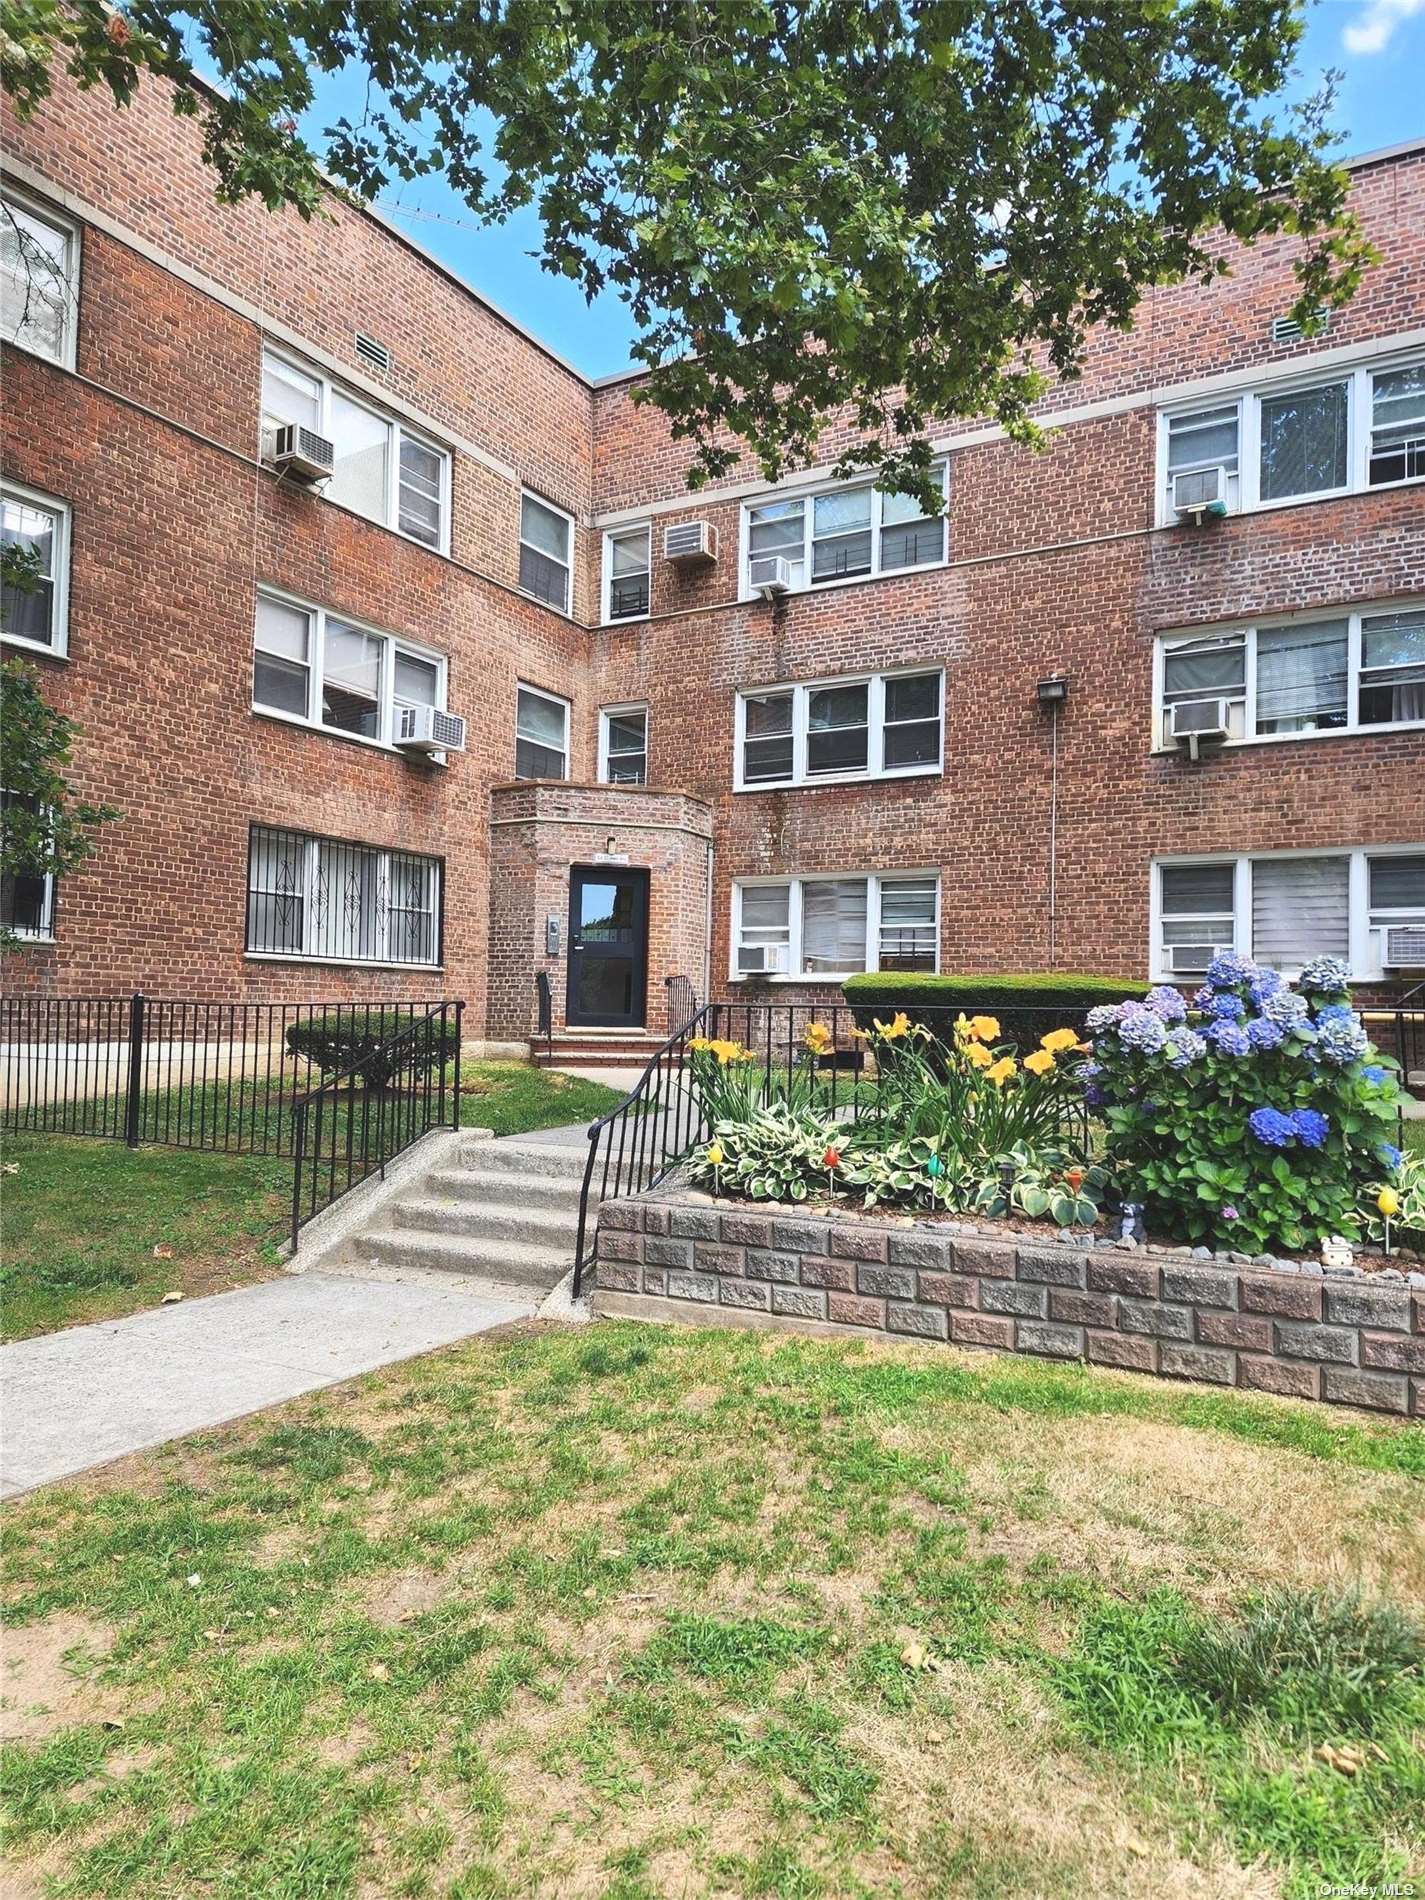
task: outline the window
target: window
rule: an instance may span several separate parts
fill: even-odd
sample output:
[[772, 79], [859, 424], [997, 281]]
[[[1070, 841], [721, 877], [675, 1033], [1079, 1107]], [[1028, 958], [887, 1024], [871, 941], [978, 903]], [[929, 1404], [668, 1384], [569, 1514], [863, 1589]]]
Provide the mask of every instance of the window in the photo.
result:
[[645, 784], [647, 779], [647, 709], [643, 705], [603, 708], [600, 715], [599, 777], [601, 782], [612, 783]]
[[251, 956], [434, 967], [441, 961], [441, 860], [257, 825], [250, 830], [246, 951]]
[[68, 368], [74, 365], [77, 324], [77, 274], [79, 239], [75, 228], [7, 194], [0, 196], [0, 334], [5, 340]]
[[7, 642], [62, 657], [67, 648], [68, 509], [61, 503], [11, 484], [0, 490], [0, 536], [6, 545], [19, 548], [31, 557], [35, 584], [28, 588], [6, 584], [0, 603], [0, 631]]
[[571, 517], [525, 492], [521, 502], [520, 557], [519, 584], [524, 591], [564, 613], [569, 611], [571, 553], [573, 524]]
[[[51, 876], [33, 876], [2, 874], [0, 878], [0, 929], [7, 930], [17, 937], [29, 940], [48, 941], [53, 940], [53, 924], [55, 879]], [[5, 792], [0, 794], [0, 805], [7, 811], [18, 808], [34, 813], [39, 807], [34, 799]]]
[[515, 763], [516, 778], [525, 779], [564, 779], [568, 777], [568, 747], [569, 707], [566, 701], [521, 684], [517, 691], [517, 717]]
[[257, 599], [254, 640], [253, 709], [390, 747], [397, 709], [417, 705], [446, 706], [446, 665], [443, 657], [387, 634], [354, 624], [331, 612], [260, 590]]
[[737, 790], [936, 772], [941, 769], [943, 675], [936, 671], [873, 675], [868, 678], [824, 682], [739, 694], [737, 702]]
[[938, 959], [938, 878], [925, 873], [911, 876], [834, 876], [752, 881], [733, 885], [733, 977], [774, 976], [830, 981], [866, 969], [935, 971]]
[[1295, 974], [1312, 956], [1329, 955], [1345, 958], [1357, 980], [1377, 979], [1384, 973], [1385, 930], [1394, 924], [1425, 923], [1425, 845], [1401, 849], [1295, 852], [1163, 862], [1155, 867], [1153, 974], [1172, 979], [1197, 980], [1218, 950], [1234, 949], [1287, 974]]
[[1163, 415], [1160, 521], [1173, 523], [1172, 485], [1175, 474], [1221, 466], [1225, 470], [1227, 507], [1247, 510], [1425, 478], [1425, 360], [1340, 370], [1329, 379], [1272, 386]]
[[263, 356], [262, 409], [263, 454], [271, 455], [273, 431], [282, 424], [297, 424], [331, 439], [334, 453], [334, 472], [324, 491], [328, 499], [424, 545], [444, 552], [448, 544], [449, 453], [417, 436], [387, 414], [325, 378], [268, 349]]
[[1425, 723], [1425, 602], [1414, 602], [1388, 612], [1354, 608], [1328, 618], [1284, 620], [1206, 636], [1169, 637], [1161, 641], [1157, 697], [1159, 744], [1171, 745], [1168, 716], [1173, 705], [1211, 699], [1227, 701], [1230, 740], [1267, 739]]
[[609, 622], [647, 617], [650, 610], [651, 528], [646, 525], [607, 533], [604, 539], [604, 580], [605, 588], [604, 619]]
[[[747, 506], [743, 539], [746, 562], [779, 555], [788, 561], [794, 589], [944, 563], [946, 556], [946, 520], [944, 514], [928, 517], [917, 500], [865, 484], [796, 497], [770, 499]], [[750, 573], [744, 570], [744, 594], [751, 594]], [[936, 474], [944, 490], [945, 465]]]

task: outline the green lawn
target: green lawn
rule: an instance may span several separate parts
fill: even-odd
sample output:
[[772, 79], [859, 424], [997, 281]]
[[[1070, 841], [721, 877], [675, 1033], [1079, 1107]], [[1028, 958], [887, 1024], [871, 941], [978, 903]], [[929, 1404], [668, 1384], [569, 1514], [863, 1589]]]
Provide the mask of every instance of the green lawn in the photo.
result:
[[[4, 1158], [16, 1171], [3, 1177], [3, 1265], [0, 1269], [0, 1311], [5, 1339], [13, 1339], [151, 1307], [172, 1289], [192, 1296], [247, 1283], [277, 1270], [290, 1219], [292, 1164], [287, 1158], [235, 1155], [149, 1146], [131, 1151], [121, 1143], [64, 1136], [14, 1135], [5, 1137]], [[619, 1095], [596, 1083], [511, 1062], [473, 1062], [462, 1065], [462, 1125], [493, 1127], [501, 1135], [594, 1119], [616, 1103]], [[242, 1124], [250, 1131], [257, 1119], [276, 1116], [271, 1104], [251, 1095]]]
[[29, 1498], [9, 1511], [4, 1775], [16, 1891], [113, 1900], [427, 1900], [926, 1897], [1244, 1900], [1385, 1887], [1425, 1877], [1425, 1647], [1399, 1606], [1425, 1602], [1421, 1515], [1425, 1433], [1329, 1410], [936, 1349], [601, 1324], [491, 1335]]

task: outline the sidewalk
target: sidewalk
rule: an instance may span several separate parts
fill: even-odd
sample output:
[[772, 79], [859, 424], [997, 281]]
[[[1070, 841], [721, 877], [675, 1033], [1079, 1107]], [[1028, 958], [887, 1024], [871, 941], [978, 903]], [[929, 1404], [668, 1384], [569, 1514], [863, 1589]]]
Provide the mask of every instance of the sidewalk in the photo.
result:
[[441, 1346], [534, 1312], [538, 1294], [526, 1302], [478, 1297], [456, 1288], [316, 1272], [297, 1275], [116, 1320], [78, 1327], [0, 1348], [0, 1496], [9, 1496]]

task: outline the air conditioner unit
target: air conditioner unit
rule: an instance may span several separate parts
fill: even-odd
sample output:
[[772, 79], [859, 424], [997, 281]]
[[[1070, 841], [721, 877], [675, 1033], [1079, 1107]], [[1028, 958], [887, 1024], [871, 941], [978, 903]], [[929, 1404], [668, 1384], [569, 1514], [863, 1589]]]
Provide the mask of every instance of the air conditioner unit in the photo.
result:
[[272, 456], [273, 465], [284, 475], [290, 475], [301, 482], [309, 484], [330, 479], [334, 471], [334, 447], [331, 441], [300, 425], [290, 423], [279, 426], [274, 432]]
[[741, 967], [740, 973], [745, 976], [752, 976], [787, 973], [789, 965], [789, 946], [784, 944], [770, 944], [756, 947], [756, 953], [760, 954], [762, 961], [757, 967]]
[[464, 751], [466, 747], [466, 721], [461, 717], [426, 705], [397, 708], [394, 744], [407, 750], [430, 753], [456, 751]]
[[1165, 950], [1165, 967], [1176, 975], [1202, 975], [1215, 958], [1226, 953], [1231, 946], [1223, 946], [1208, 944], [1185, 944], [1168, 946]]
[[1389, 926], [1383, 932], [1382, 966], [1389, 970], [1412, 970], [1425, 968], [1425, 924]]
[[765, 556], [752, 559], [749, 564], [749, 581], [753, 591], [770, 600], [786, 595], [792, 590], [792, 572], [790, 563], [785, 556]]
[[1225, 740], [1230, 734], [1230, 711], [1232, 702], [1224, 698], [1206, 698], [1197, 700], [1179, 701], [1168, 709], [1168, 734], [1177, 742], [1190, 739]]
[[1179, 471], [1171, 477], [1171, 506], [1176, 515], [1201, 521], [1204, 517], [1219, 518], [1228, 514], [1228, 472], [1224, 466], [1217, 465], [1203, 469]]
[[663, 553], [666, 561], [677, 564], [688, 564], [717, 561], [718, 539], [716, 527], [704, 520], [694, 520], [665, 526]]

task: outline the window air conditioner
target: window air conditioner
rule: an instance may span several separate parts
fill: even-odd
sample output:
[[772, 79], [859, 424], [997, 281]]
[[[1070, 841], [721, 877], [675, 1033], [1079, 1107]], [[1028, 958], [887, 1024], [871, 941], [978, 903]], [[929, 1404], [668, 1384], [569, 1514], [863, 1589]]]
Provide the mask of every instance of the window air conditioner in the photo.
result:
[[1388, 926], [1383, 933], [1382, 965], [1387, 970], [1425, 969], [1425, 924]]
[[1166, 946], [1165, 951], [1165, 966], [1176, 975], [1202, 975], [1214, 958], [1225, 953], [1231, 947], [1200, 943]]
[[464, 751], [466, 747], [466, 722], [463, 718], [430, 706], [397, 707], [394, 744], [410, 751], [430, 753], [445, 751]]
[[291, 476], [306, 485], [330, 479], [334, 471], [334, 448], [331, 441], [300, 425], [290, 423], [279, 426], [274, 433], [272, 461], [280, 473]]
[[739, 962], [740, 975], [755, 976], [773, 974], [786, 974], [789, 962], [789, 946], [782, 944], [768, 944], [746, 948], [742, 953], [743, 957], [759, 956], [761, 961], [757, 964]]
[[792, 587], [791, 565], [785, 556], [765, 556], [752, 559], [749, 564], [749, 581], [754, 592], [769, 600], [789, 594]]
[[1195, 762], [1199, 759], [1201, 743], [1206, 742], [1216, 744], [1224, 742], [1230, 735], [1230, 715], [1232, 702], [1224, 697], [1177, 702], [1169, 708], [1166, 722], [1168, 739], [1186, 746], [1190, 758]]
[[706, 520], [694, 520], [666, 526], [664, 534], [664, 557], [666, 561], [678, 564], [716, 561], [718, 546], [717, 529]]
[[1217, 518], [1228, 514], [1227, 491], [1227, 470], [1220, 465], [1203, 469], [1177, 472], [1171, 477], [1171, 507], [1179, 517], [1189, 516], [1199, 521], [1205, 517]]

